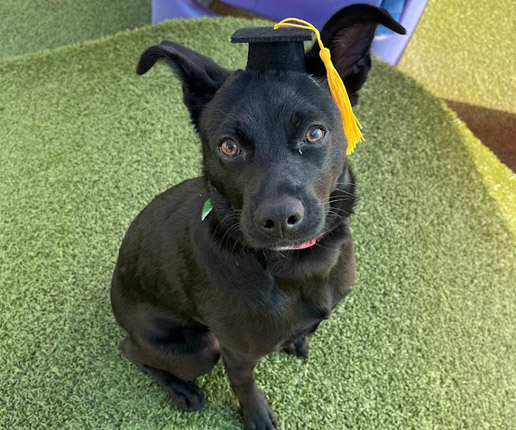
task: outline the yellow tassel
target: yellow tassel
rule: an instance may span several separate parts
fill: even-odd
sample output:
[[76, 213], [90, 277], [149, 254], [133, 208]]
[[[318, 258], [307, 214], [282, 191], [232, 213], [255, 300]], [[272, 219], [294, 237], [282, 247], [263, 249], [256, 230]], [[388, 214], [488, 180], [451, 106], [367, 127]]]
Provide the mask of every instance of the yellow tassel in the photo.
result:
[[[319, 31], [311, 24], [305, 21], [295, 18], [286, 18], [274, 26], [275, 30], [280, 27], [285, 26], [306, 29], [313, 31], [315, 35], [320, 48], [320, 56], [326, 68], [329, 87], [333, 98], [340, 110], [342, 119], [344, 132], [348, 141], [347, 153], [348, 155], [352, 153], [357, 143], [363, 141], [364, 139], [360, 130], [362, 127], [353, 112], [349, 98], [343, 82], [340, 76], [332, 63], [329, 49], [323, 46]], [[293, 21], [301, 24], [293, 24], [286, 21]]]

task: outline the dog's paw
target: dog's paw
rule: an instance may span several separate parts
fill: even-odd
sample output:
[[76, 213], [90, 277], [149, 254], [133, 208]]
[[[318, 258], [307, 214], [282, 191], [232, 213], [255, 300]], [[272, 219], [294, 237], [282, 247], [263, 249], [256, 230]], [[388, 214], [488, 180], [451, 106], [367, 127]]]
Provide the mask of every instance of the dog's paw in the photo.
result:
[[305, 336], [301, 336], [296, 339], [285, 347], [283, 349], [286, 353], [291, 354], [304, 359], [308, 358], [309, 348], [308, 342]]
[[203, 392], [195, 382], [182, 382], [180, 383], [169, 383], [166, 387], [166, 391], [176, 406], [181, 409], [187, 411], [198, 411], [204, 409], [205, 405], [205, 401]]
[[253, 414], [243, 414], [244, 426], [245, 430], [277, 430], [277, 425], [276, 418], [271, 408], [267, 404], [266, 407], [260, 409]]
[[246, 400], [246, 407], [241, 401], [241, 411], [245, 430], [277, 430], [277, 425], [276, 418], [262, 391], [255, 388]]

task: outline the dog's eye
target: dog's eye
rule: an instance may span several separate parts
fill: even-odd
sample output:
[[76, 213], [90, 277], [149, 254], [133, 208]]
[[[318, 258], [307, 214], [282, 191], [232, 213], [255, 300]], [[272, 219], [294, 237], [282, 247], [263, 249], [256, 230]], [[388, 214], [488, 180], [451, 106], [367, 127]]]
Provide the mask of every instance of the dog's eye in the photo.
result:
[[219, 149], [222, 154], [227, 157], [234, 157], [240, 154], [240, 149], [237, 144], [233, 140], [229, 139], [226, 139], [221, 142], [219, 146]]
[[305, 136], [306, 141], [310, 143], [315, 143], [321, 140], [325, 135], [325, 130], [319, 126], [313, 126], [308, 129], [308, 130]]

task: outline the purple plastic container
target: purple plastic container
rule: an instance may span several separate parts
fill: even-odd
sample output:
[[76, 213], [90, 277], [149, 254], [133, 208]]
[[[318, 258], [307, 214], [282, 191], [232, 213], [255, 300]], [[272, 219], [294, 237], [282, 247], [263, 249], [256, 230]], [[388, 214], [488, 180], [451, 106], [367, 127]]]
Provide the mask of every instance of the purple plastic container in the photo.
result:
[[216, 16], [215, 13], [204, 7], [195, 0], [152, 0], [152, 25], [168, 19], [185, 18], [190, 18], [206, 16]]
[[[343, 7], [358, 2], [351, 0], [224, 0], [227, 4], [279, 21], [288, 17], [296, 17], [310, 22], [319, 29], [334, 13]], [[363, 0], [359, 2], [384, 7], [407, 29], [407, 35], [399, 35], [385, 29], [378, 31], [372, 44], [372, 52], [381, 59], [393, 65], [397, 64], [426, 6], [428, 0]], [[208, 16], [217, 15], [194, 0], [152, 0], [152, 24], [168, 19]]]

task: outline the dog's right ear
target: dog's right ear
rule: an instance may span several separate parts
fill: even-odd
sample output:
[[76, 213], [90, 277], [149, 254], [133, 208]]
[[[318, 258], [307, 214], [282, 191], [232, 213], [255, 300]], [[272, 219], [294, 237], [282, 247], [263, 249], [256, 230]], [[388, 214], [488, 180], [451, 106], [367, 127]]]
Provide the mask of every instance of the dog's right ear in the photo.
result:
[[[370, 49], [372, 44], [377, 26], [381, 24], [393, 31], [400, 34], [405, 34], [406, 30], [403, 26], [394, 20], [387, 10], [370, 5], [360, 3], [346, 6], [334, 14], [323, 27], [320, 33], [323, 44], [330, 50], [333, 63], [343, 81], [352, 105], [358, 103], [358, 92], [367, 79], [371, 65]], [[320, 49], [318, 43], [314, 43], [312, 47], [306, 54], [306, 61], [308, 72], [316, 76], [326, 76], [324, 65], [319, 56]]]
[[139, 75], [146, 73], [157, 61], [162, 59], [166, 61], [181, 80], [183, 84], [183, 100], [190, 113], [193, 124], [198, 131], [200, 114], [204, 105], [212, 99], [215, 93], [222, 85], [231, 72], [221, 67], [208, 57], [201, 54], [176, 43], [164, 40], [158, 45], [152, 46], [145, 50], [141, 56], [137, 68], [136, 73]]

